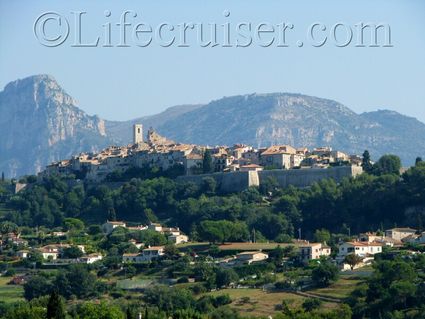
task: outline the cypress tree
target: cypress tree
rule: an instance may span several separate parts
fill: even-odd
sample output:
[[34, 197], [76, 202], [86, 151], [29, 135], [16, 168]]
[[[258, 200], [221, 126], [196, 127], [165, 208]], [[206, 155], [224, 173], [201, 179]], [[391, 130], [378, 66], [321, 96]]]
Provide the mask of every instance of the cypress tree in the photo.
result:
[[56, 290], [55, 290], [51, 293], [47, 306], [47, 319], [65, 319], [66, 317], [66, 312], [64, 302], [63, 300]]
[[370, 155], [368, 151], [369, 150], [365, 150], [363, 154], [362, 163], [361, 165], [364, 171], [370, 173], [372, 171], [373, 167], [373, 166], [370, 159]]
[[203, 156], [203, 173], [211, 173], [213, 170], [212, 164], [212, 160], [211, 151], [208, 149], [206, 149]]

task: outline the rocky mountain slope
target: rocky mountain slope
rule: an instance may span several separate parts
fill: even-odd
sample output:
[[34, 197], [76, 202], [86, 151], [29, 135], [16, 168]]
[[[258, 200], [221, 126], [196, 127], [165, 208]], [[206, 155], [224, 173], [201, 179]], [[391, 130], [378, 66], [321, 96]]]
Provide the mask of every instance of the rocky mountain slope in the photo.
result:
[[411, 165], [417, 156], [425, 156], [425, 124], [414, 118], [405, 116], [393, 111], [383, 110], [361, 114], [357, 114], [341, 104], [331, 100], [297, 94], [283, 93], [255, 94], [222, 98], [194, 110], [178, 116], [157, 127], [159, 133], [179, 141], [213, 145], [220, 144], [246, 143], [259, 147], [274, 144], [290, 144], [299, 147], [304, 146], [308, 147], [327, 146], [354, 154], [361, 154], [366, 148], [375, 159], [384, 154], [389, 153], [397, 154], [402, 158], [404, 165]]
[[244, 143], [258, 147], [286, 143], [299, 147], [331, 146], [336, 149], [352, 153], [361, 153], [367, 148], [375, 159], [386, 153], [398, 154], [406, 165], [412, 164], [416, 156], [425, 156], [425, 125], [417, 120], [392, 111], [380, 111], [358, 114], [341, 104], [331, 100], [291, 93], [253, 94], [221, 98], [204, 105], [185, 105], [172, 107], [161, 113], [123, 122], [103, 120], [96, 116], [90, 116], [77, 107], [76, 101], [65, 92], [51, 76], [39, 75], [12, 82], [0, 93], [0, 171], [4, 171], [7, 176], [17, 176], [38, 171], [51, 161], [67, 158], [82, 151], [94, 151], [111, 144], [127, 144], [131, 142], [131, 126], [135, 123], [143, 123], [146, 129], [152, 126], [161, 134], [177, 141], [210, 145]]
[[55, 160], [67, 158], [74, 154], [84, 151], [96, 150], [106, 146], [111, 142], [105, 133], [105, 121], [96, 116], [88, 116], [85, 112], [78, 108], [75, 100], [65, 92], [51, 76], [45, 75], [38, 75], [9, 83], [0, 94], [0, 171], [4, 171], [7, 176], [19, 176], [25, 174], [34, 173], [44, 168], [45, 165]]

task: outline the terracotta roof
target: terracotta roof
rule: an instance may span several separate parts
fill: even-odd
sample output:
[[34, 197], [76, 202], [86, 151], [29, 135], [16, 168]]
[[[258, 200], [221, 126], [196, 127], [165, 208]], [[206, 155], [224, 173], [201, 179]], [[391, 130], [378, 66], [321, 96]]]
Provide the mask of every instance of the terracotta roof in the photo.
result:
[[251, 255], [260, 253], [267, 254], [261, 251], [245, 251], [247, 252], [242, 252], [237, 255]]
[[154, 246], [144, 249], [143, 250], [143, 251], [147, 251], [158, 250], [164, 249], [164, 246]]
[[262, 166], [255, 164], [249, 164], [241, 166], [241, 168], [262, 168]]
[[124, 225], [125, 223], [126, 222], [118, 221], [107, 221], [108, 224], [119, 225]]
[[[300, 248], [307, 247], [311, 247], [309, 248], [314, 247], [319, 245], [323, 245], [321, 243], [308, 243], [300, 245]], [[324, 248], [323, 246], [321, 247]]]
[[399, 228], [393, 228], [386, 231], [392, 231], [407, 232], [416, 232], [416, 230], [411, 228], [406, 227], [403, 227]]
[[361, 246], [365, 247], [372, 246], [382, 246], [382, 244], [376, 243], [360, 242], [347, 242], [347, 244], [350, 244], [354, 246]]
[[198, 154], [190, 154], [186, 155], [186, 158], [189, 159], [198, 160], [202, 159], [202, 156]]
[[292, 146], [286, 145], [275, 145], [266, 149], [261, 155], [265, 155], [284, 154], [295, 154], [296, 152], [296, 151]]

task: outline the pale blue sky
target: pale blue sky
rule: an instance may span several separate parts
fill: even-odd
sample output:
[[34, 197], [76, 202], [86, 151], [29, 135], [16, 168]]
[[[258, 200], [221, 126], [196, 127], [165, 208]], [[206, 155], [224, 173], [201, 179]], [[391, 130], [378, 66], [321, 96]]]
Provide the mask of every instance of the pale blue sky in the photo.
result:
[[[96, 114], [107, 119], [123, 120], [159, 112], [172, 105], [191, 103], [203, 103], [225, 96], [257, 92], [296, 92], [337, 100], [357, 112], [389, 108], [425, 121], [425, 1], [246, 1], [46, 1], [0, 1], [0, 89], [13, 80], [35, 74], [46, 73], [53, 75], [70, 95], [79, 100], [79, 106], [90, 114]], [[260, 47], [256, 45], [246, 48], [200, 47], [190, 38], [190, 47], [163, 47], [153, 44], [147, 48], [137, 47], [133, 42], [131, 47], [124, 48], [114, 47], [79, 48], [71, 47], [73, 40], [73, 16], [69, 11], [86, 11], [83, 21], [83, 40], [90, 41], [97, 35], [102, 36], [102, 24], [112, 22], [112, 45], [119, 42], [118, 29], [115, 25], [124, 10], [134, 10], [139, 16], [127, 19], [134, 24], [144, 22], [155, 26], [165, 22], [176, 24], [183, 22], [221, 23], [230, 22], [233, 26], [240, 22], [294, 23], [295, 29], [287, 34], [289, 47]], [[300, 39], [305, 40], [307, 27], [316, 22], [325, 23], [329, 28], [338, 21], [351, 26], [359, 22], [387, 23], [391, 26], [393, 47], [377, 48], [349, 46], [341, 49], [331, 44], [316, 49], [308, 44], [300, 48], [295, 43]], [[48, 11], [55, 11], [67, 18], [71, 28], [70, 37], [62, 46], [51, 48], [42, 46], [34, 36], [33, 25], [37, 17]], [[111, 11], [111, 18], [104, 17], [105, 9]], [[230, 18], [223, 17], [224, 9], [230, 12]]]

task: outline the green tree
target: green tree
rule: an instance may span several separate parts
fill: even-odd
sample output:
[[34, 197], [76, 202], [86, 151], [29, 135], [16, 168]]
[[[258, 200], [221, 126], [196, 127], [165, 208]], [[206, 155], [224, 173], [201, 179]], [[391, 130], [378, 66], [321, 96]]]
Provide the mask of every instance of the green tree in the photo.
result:
[[371, 162], [371, 158], [368, 150], [365, 150], [362, 157], [362, 163], [361, 165], [364, 171], [368, 173], [372, 172], [373, 166]]
[[17, 233], [18, 231], [18, 226], [14, 223], [9, 221], [5, 221], [0, 224], [0, 231], [2, 234], [13, 233]]
[[18, 303], [20, 304], [16, 304], [8, 310], [6, 314], [3, 318], [6, 319], [45, 319], [46, 317], [46, 310], [44, 307], [40, 306], [35, 306], [31, 305], [28, 303]]
[[66, 231], [79, 232], [83, 231], [85, 226], [84, 227], [84, 223], [82, 220], [74, 218], [65, 218], [64, 221], [64, 227]]
[[168, 243], [164, 248], [164, 254], [169, 258], [173, 258], [178, 256], [179, 255], [179, 251], [176, 246], [176, 245], [172, 243]]
[[374, 165], [373, 172], [378, 175], [390, 174], [399, 175], [401, 166], [401, 161], [399, 157], [395, 155], [387, 154], [389, 155], [383, 155]]
[[218, 288], [226, 287], [230, 285], [231, 283], [235, 283], [237, 282], [239, 278], [236, 272], [231, 268], [217, 268], [216, 275], [216, 283]]
[[78, 318], [81, 319], [125, 319], [125, 315], [123, 311], [117, 306], [109, 305], [102, 301], [100, 304], [95, 304], [90, 302], [86, 302], [77, 309]]
[[75, 246], [70, 246], [72, 247], [68, 247], [63, 250], [63, 257], [66, 258], [78, 258], [84, 255], [83, 254], [83, 253], [79, 247]]
[[319, 309], [322, 304], [322, 302], [320, 299], [316, 298], [306, 298], [302, 304], [302, 307], [305, 311], [310, 312], [315, 309]]
[[96, 294], [101, 293], [95, 274], [90, 273], [86, 265], [82, 264], [71, 264], [67, 270], [58, 274], [55, 280], [55, 285], [59, 292], [60, 290], [64, 297], [69, 298], [74, 295], [81, 299], [96, 295]]
[[345, 256], [344, 261], [346, 264], [350, 265], [351, 270], [353, 270], [355, 266], [361, 262], [362, 262], [363, 258], [353, 253], [354, 254], [349, 254]]
[[111, 221], [116, 221], [117, 218], [116, 215], [115, 209], [112, 207], [111, 206], [108, 210], [108, 220]]
[[325, 287], [330, 285], [330, 284], [338, 279], [338, 274], [339, 272], [338, 267], [329, 261], [324, 259], [320, 259], [320, 264], [313, 269], [312, 274], [312, 279], [315, 284], [320, 287]]
[[66, 314], [65, 305], [63, 300], [56, 290], [55, 290], [51, 293], [47, 306], [47, 319], [64, 319], [66, 318]]
[[216, 190], [217, 184], [216, 180], [212, 177], [204, 177], [202, 180], [202, 184], [201, 188], [204, 193], [208, 195], [212, 195], [215, 194]]
[[415, 160], [415, 166], [418, 166], [419, 163], [423, 162], [422, 157], [417, 157]]
[[328, 230], [324, 229], [317, 229], [314, 234], [314, 239], [316, 242], [323, 243], [329, 242], [331, 238], [330, 232]]
[[35, 275], [30, 278], [24, 285], [24, 295], [25, 299], [30, 300], [43, 296], [48, 295], [52, 289], [54, 287], [53, 286], [49, 277], [40, 275]]
[[209, 173], [213, 172], [213, 169], [211, 152], [208, 148], [204, 151], [202, 165], [203, 173]]

